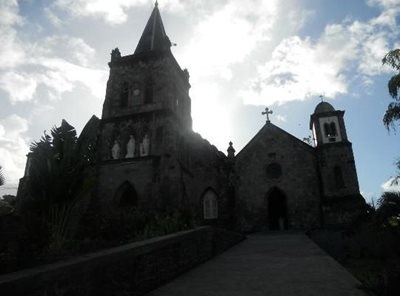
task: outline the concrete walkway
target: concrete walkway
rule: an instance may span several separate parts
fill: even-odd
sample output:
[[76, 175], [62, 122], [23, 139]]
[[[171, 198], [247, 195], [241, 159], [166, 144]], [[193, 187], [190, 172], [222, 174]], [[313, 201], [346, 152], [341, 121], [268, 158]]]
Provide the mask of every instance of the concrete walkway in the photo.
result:
[[333, 259], [324, 252], [304, 234], [294, 233], [265, 234], [251, 235], [246, 240], [224, 253], [181, 276], [172, 282], [146, 295], [151, 296], [211, 296], [215, 295], [222, 296], [273, 296], [277, 295], [282, 296], [294, 295], [299, 296], [305, 295], [332, 296], [350, 295], [359, 296], [367, 295], [359, 289], [360, 284], [355, 278]]

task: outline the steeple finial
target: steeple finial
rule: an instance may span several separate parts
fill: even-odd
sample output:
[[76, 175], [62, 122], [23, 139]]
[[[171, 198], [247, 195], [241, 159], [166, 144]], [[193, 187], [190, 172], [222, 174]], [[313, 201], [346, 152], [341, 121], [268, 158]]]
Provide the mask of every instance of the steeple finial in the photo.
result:
[[166, 51], [170, 50], [171, 43], [167, 35], [166, 35], [161, 17], [158, 7], [158, 1], [155, 1], [155, 5], [150, 17], [147, 23], [137, 46], [135, 52], [135, 54], [148, 52], [153, 51]]
[[233, 144], [231, 140], [229, 143], [229, 146], [227, 150], [228, 154], [228, 158], [234, 158], [235, 156], [235, 149], [233, 148]]
[[266, 107], [264, 112], [260, 113], [263, 115], [266, 115], [267, 119], [267, 121], [265, 122], [270, 123], [269, 115], [274, 113], [273, 112], [273, 111], [267, 107]]

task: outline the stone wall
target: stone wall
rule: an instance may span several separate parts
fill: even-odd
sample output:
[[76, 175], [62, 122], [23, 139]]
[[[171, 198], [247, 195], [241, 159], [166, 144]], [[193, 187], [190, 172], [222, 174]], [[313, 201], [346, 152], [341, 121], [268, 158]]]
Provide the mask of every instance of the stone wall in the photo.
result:
[[141, 295], [171, 280], [180, 274], [209, 259], [218, 253], [223, 251], [241, 241], [244, 237], [239, 234], [206, 226], [192, 230], [151, 239], [101, 251], [65, 261], [5, 275], [0, 276], [0, 295], [43, 296], [71, 295], [78, 296], [103, 295], [107, 296], [118, 295]]

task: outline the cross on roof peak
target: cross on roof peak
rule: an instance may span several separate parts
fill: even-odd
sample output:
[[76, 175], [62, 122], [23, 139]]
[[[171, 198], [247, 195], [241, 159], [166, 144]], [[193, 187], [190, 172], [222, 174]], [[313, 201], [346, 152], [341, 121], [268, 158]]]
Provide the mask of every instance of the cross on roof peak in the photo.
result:
[[260, 113], [263, 115], [266, 115], [267, 119], [266, 123], [267, 122], [268, 123], [270, 122], [269, 115], [274, 113], [273, 112], [272, 110], [271, 110], [267, 107], [266, 107], [264, 112]]

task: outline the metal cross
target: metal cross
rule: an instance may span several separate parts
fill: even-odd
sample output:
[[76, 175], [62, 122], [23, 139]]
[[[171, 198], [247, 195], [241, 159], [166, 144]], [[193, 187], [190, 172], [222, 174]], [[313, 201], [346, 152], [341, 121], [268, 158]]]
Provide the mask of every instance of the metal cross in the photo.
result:
[[267, 122], [270, 122], [269, 115], [274, 113], [272, 112], [274, 111], [270, 110], [267, 106], [265, 109], [265, 112], [262, 112], [262, 115], [266, 115], [267, 117]]
[[321, 100], [321, 102], [323, 102], [324, 96], [322, 95], [319, 96]]

